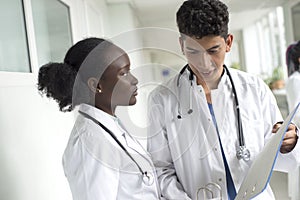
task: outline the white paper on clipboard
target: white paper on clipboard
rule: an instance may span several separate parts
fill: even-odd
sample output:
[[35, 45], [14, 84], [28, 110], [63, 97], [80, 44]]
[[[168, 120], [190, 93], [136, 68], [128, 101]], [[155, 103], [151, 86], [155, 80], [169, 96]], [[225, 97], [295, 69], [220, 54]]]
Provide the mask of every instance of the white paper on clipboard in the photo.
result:
[[282, 125], [277, 132], [266, 144], [262, 151], [261, 151], [253, 162], [246, 177], [245, 178], [236, 196], [235, 200], [248, 200], [256, 196], [265, 190], [270, 180], [275, 162], [279, 151], [281, 146], [282, 141], [290, 123], [292, 120], [299, 107], [300, 102], [296, 107], [288, 116], [285, 120]]

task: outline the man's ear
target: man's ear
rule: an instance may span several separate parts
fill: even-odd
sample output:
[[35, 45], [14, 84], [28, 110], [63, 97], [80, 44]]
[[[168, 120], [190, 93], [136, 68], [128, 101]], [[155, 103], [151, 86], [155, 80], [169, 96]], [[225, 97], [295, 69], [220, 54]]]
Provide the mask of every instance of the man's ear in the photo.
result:
[[233, 41], [233, 35], [232, 34], [228, 34], [228, 35], [226, 39], [226, 52], [229, 52], [231, 48]]
[[181, 50], [184, 56], [184, 41], [182, 37], [179, 37], [179, 41], [181, 49]]
[[98, 79], [93, 77], [92, 77], [88, 79], [87, 84], [90, 90], [95, 93], [100, 93], [102, 92], [101, 85], [99, 83]]

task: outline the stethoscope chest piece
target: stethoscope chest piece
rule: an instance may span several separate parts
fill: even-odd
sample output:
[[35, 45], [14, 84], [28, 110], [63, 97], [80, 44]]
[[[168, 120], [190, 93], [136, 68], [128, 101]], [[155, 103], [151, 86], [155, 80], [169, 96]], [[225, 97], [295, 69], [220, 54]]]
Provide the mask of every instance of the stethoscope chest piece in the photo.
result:
[[239, 146], [239, 147], [237, 151], [236, 155], [239, 161], [240, 160], [242, 159], [247, 162], [248, 161], [250, 160], [250, 153], [249, 149], [244, 146]]
[[151, 186], [154, 182], [154, 177], [152, 173], [150, 172], [144, 172], [143, 175], [142, 179], [144, 184], [148, 186]]

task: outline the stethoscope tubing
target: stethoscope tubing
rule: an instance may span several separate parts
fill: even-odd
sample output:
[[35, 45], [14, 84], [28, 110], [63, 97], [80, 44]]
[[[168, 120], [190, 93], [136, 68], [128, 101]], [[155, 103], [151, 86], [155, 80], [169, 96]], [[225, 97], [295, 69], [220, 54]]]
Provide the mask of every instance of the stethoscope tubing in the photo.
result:
[[[238, 159], [242, 158], [246, 161], [248, 161], [250, 158], [250, 153], [248, 149], [246, 148], [245, 143], [243, 131], [243, 129], [241, 117], [239, 103], [237, 94], [233, 79], [226, 65], [223, 65], [224, 68], [229, 78], [232, 88], [233, 93], [234, 95], [234, 99], [236, 106], [237, 121], [238, 127], [238, 134], [239, 148], [237, 151], [237, 155], [244, 155], [244, 153], [245, 151], [247, 155], [243, 156], [242, 157], [238, 156]], [[186, 70], [187, 68], [189, 71], [189, 81], [191, 82], [190, 91], [190, 105], [187, 114], [191, 114], [193, 111], [191, 105], [191, 92], [193, 85], [192, 86], [193, 80], [193, 75], [194, 75], [188, 64], [186, 64], [181, 70], [178, 75], [176, 85], [177, 83], [177, 87], [179, 87], [181, 77]], [[177, 118], [181, 120], [182, 116], [180, 103], [178, 100], [178, 114]], [[247, 156], [248, 154], [248, 158]]]
[[[91, 120], [95, 123], [99, 125], [103, 130], [110, 134], [110, 135], [121, 148], [128, 156], [136, 165], [138, 168], [140, 172], [143, 176], [147, 176], [147, 172], [144, 172], [140, 166], [136, 161], [130, 154], [124, 146], [117, 138], [114, 133], [100, 122], [95, 119], [89, 115], [81, 111], [77, 111], [85, 117]], [[148, 159], [147, 159], [143, 156], [141, 156], [145, 159], [149, 162]], [[136, 151], [139, 155], [141, 153], [139, 153]]]
[[234, 96], [236, 105], [237, 118], [239, 138], [239, 146], [245, 146], [245, 144], [243, 132], [241, 116], [240, 112], [239, 103], [236, 90], [235, 85], [233, 81], [232, 77], [227, 67], [224, 64], [223, 68], [224, 67], [229, 78], [231, 83]]

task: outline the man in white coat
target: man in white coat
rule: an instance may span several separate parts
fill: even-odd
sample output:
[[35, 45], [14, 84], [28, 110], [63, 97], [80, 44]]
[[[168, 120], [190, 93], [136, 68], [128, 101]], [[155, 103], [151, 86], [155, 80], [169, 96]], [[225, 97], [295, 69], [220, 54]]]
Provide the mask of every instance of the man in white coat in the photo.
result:
[[[255, 76], [237, 70], [229, 69], [224, 65], [225, 54], [230, 51], [233, 39], [232, 35], [228, 33], [229, 15], [225, 4], [217, 0], [189, 0], [184, 2], [177, 12], [177, 24], [181, 35], [179, 39], [183, 54], [186, 56], [188, 63], [179, 74], [164, 85], [154, 90], [149, 99], [149, 114], [150, 120], [148, 140], [148, 149], [151, 154], [157, 172], [162, 194], [166, 199], [197, 199], [221, 197], [223, 199], [234, 199], [239, 188], [253, 161], [269, 139], [277, 130], [280, 125], [282, 118], [274, 97], [272, 93], [262, 80]], [[283, 141], [277, 161], [277, 169], [287, 171], [298, 165], [297, 154], [300, 148], [297, 143], [298, 137], [295, 125], [290, 125]], [[266, 200], [275, 198], [269, 185], [265, 191], [255, 198]]]

